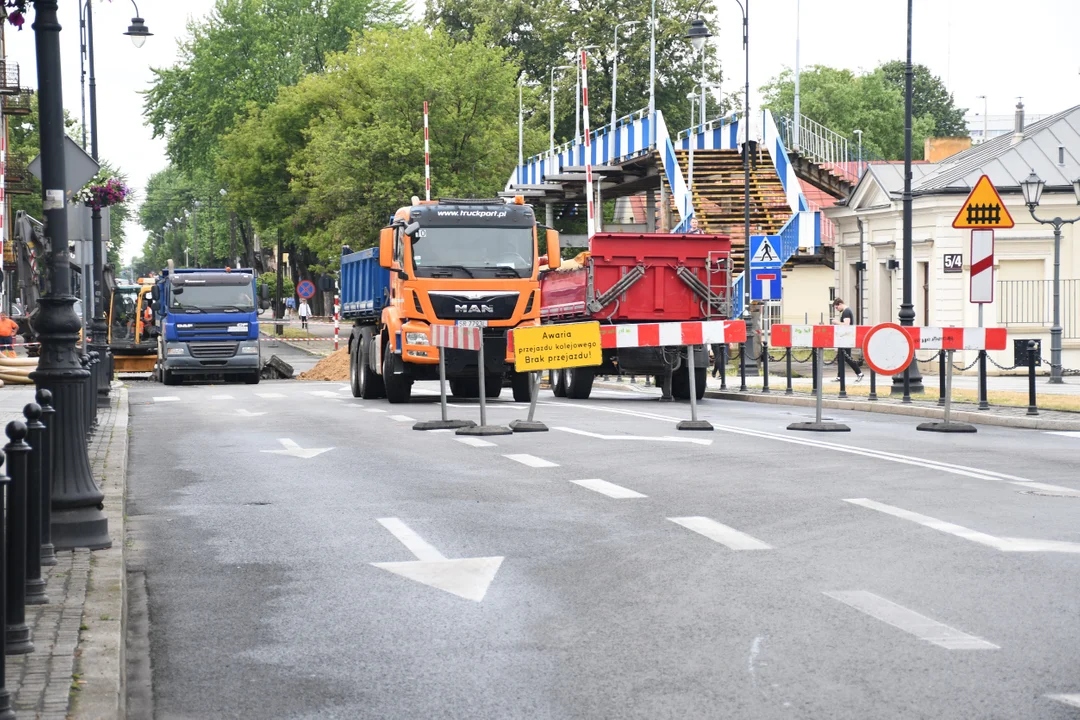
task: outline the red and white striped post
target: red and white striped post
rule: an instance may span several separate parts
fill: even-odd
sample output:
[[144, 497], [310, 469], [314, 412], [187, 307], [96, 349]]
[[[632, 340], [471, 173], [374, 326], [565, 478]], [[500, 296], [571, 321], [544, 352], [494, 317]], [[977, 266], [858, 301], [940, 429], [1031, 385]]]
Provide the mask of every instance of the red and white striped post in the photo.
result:
[[333, 309], [334, 313], [334, 352], [339, 349], [339, 317], [340, 302], [339, 297], [335, 295], [334, 298], [334, 305]]
[[430, 162], [429, 131], [428, 102], [424, 100], [424, 143], [425, 165], [425, 199], [430, 201], [431, 197]]
[[591, 135], [588, 98], [587, 61], [587, 50], [581, 50], [580, 55], [583, 116], [586, 184], [585, 191], [587, 203], [587, 237], [591, 238], [595, 233], [596, 226], [593, 187], [591, 153]]

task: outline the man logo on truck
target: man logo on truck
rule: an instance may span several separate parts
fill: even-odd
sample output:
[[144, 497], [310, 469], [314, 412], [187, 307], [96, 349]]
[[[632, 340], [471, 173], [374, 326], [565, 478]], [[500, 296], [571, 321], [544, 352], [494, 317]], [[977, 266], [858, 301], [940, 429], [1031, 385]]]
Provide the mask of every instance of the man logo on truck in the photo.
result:
[[478, 313], [489, 314], [494, 313], [494, 306], [486, 304], [474, 304], [470, 305], [466, 304], [455, 304], [455, 313]]

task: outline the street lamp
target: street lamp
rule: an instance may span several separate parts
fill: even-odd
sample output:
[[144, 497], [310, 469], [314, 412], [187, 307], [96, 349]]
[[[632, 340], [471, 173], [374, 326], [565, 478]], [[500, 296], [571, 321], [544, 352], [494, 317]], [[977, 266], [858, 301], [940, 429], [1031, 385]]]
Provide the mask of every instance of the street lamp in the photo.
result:
[[695, 125], [695, 114], [698, 98], [696, 92], [691, 92], [686, 95], [686, 99], [689, 101], [691, 114], [690, 117], [690, 123], [689, 127], [693, 128]]
[[[1036, 216], [1034, 211], [1039, 204], [1045, 184], [1033, 171], [1021, 184], [1025, 202], [1032, 217], [1039, 223], [1052, 225], [1054, 232], [1053, 316], [1053, 323], [1050, 330], [1051, 340], [1051, 372], [1049, 382], [1053, 384], [1063, 384], [1062, 371], [1062, 328], [1060, 322], [1060, 259], [1061, 229], [1063, 225], [1078, 222], [1080, 216], [1065, 220], [1059, 216], [1052, 219], [1043, 219]], [[1080, 177], [1072, 181], [1072, 188], [1078, 204], [1080, 206]]]
[[[524, 163], [523, 150], [523, 86], [525, 75], [523, 70], [519, 76], [517, 84], [519, 92], [519, 129], [518, 168], [516, 174], [516, 182], [518, 185], [522, 184], [522, 179], [521, 175]], [[223, 196], [225, 191], [221, 191]]]
[[[750, 284], [748, 272], [749, 266], [748, 259], [750, 228], [750, 155], [749, 141], [751, 137], [750, 116], [749, 52], [748, 45], [748, 6], [749, 0], [736, 0], [743, 17], [743, 45], [745, 56], [745, 79], [744, 116], [742, 121], [745, 125], [744, 137], [746, 141], [746, 147], [744, 153], [744, 259], [743, 284], [743, 319], [747, 324], [748, 330], [750, 320], [749, 299]], [[740, 353], [740, 366], [745, 369], [745, 353]], [[745, 391], [745, 383], [739, 388]]]
[[197, 240], [197, 211], [201, 204], [200, 200], [195, 200], [193, 204], [194, 209], [192, 218], [193, 242], [193, 249], [194, 253], [195, 267], [199, 268], [199, 250]]
[[860, 129], [856, 129], [852, 132], [858, 136], [858, 148], [857, 171], [856, 173], [857, 177], [861, 179], [862, 171], [862, 141], [863, 131]]
[[610, 151], [609, 156], [612, 163], [614, 162], [615, 154], [615, 140], [617, 116], [616, 112], [617, 94], [618, 45], [619, 33], [619, 28], [624, 27], [631, 28], [641, 23], [638, 21], [625, 21], [627, 22], [617, 23], [614, 30], [614, 36], [612, 78], [611, 126], [611, 135], [609, 143], [609, 147]]
[[39, 364], [31, 376], [39, 391], [50, 390], [55, 410], [51, 452], [53, 465], [51, 537], [57, 550], [80, 548], [101, 549], [111, 546], [107, 519], [102, 510], [104, 495], [94, 480], [88, 458], [85, 429], [79, 411], [90, 373], [82, 367], [76, 345], [80, 323], [75, 313], [68, 243], [68, 227], [65, 194], [52, 188], [63, 188], [65, 179], [64, 124], [61, 82], [60, 27], [57, 16], [57, 0], [33, 0], [36, 11], [34, 30], [38, 73], [39, 137], [44, 225], [48, 292], [40, 298], [34, 329], [41, 342]]
[[549, 115], [550, 121], [550, 155], [554, 159], [555, 151], [555, 99], [554, 75], [556, 71], [575, 69], [576, 66], [570, 65], [552, 66], [549, 71], [550, 81], [550, 90], [549, 94], [550, 106], [550, 111]]
[[986, 95], [980, 95], [975, 98], [984, 100], [983, 125], [982, 142], [986, 142], [988, 138], [988, 103]]
[[146, 26], [143, 18], [139, 16], [138, 8], [134, 1], [132, 0], [135, 10], [136, 16], [132, 18], [132, 23], [124, 34], [131, 37], [133, 44], [136, 48], [141, 48], [144, 44], [147, 38], [153, 35]]
[[[692, 21], [687, 33], [684, 37], [690, 40], [694, 52], [700, 53], [702, 58], [701, 95], [701, 104], [700, 121], [704, 124], [705, 112], [705, 94], [706, 90], [705, 63], [705, 55], [704, 50], [706, 41], [711, 35], [703, 19], [699, 18]], [[691, 126], [688, 136], [688, 189], [690, 197], [689, 217], [695, 216], [693, 188], [694, 148], [696, 136], [696, 126], [694, 122], [693, 103], [691, 101]], [[689, 98], [693, 98], [693, 92], [690, 93]]]

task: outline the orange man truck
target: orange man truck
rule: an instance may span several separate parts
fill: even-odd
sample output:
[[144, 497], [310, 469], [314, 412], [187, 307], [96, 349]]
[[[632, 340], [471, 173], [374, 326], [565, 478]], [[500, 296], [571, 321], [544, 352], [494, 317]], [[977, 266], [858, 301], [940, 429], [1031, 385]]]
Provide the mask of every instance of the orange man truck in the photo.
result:
[[397, 211], [390, 226], [381, 230], [378, 247], [356, 252], [344, 247], [341, 262], [341, 316], [354, 322], [349, 336], [350, 382], [353, 397], [376, 398], [385, 396], [391, 403], [409, 402], [414, 381], [438, 379], [439, 352], [445, 353], [446, 375], [454, 397], [476, 397], [479, 393], [478, 352], [437, 348], [431, 344], [431, 326], [437, 324], [479, 326], [483, 328], [486, 396], [496, 398], [509, 375], [515, 401], [530, 400], [528, 373], [513, 372], [514, 356], [506, 341], [509, 329], [539, 325], [540, 307], [538, 272], [541, 265], [559, 266], [558, 233], [547, 229], [546, 240], [551, 262], [538, 253], [538, 227], [533, 209], [518, 196], [508, 203], [500, 199], [418, 201]]

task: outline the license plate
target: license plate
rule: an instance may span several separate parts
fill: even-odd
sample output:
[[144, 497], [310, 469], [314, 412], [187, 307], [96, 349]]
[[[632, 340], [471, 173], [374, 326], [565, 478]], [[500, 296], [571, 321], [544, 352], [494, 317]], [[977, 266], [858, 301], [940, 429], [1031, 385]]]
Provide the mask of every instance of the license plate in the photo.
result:
[[455, 324], [459, 326], [470, 327], [488, 327], [488, 321], [484, 320], [457, 320]]

